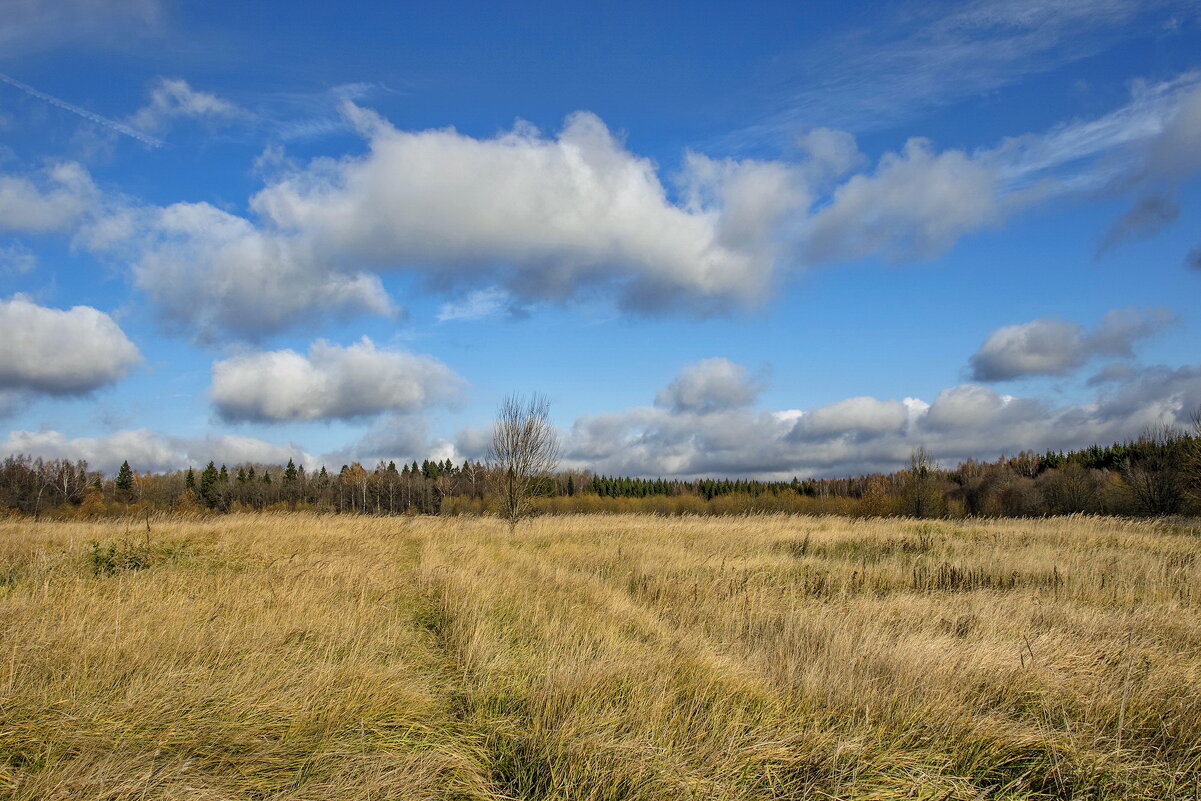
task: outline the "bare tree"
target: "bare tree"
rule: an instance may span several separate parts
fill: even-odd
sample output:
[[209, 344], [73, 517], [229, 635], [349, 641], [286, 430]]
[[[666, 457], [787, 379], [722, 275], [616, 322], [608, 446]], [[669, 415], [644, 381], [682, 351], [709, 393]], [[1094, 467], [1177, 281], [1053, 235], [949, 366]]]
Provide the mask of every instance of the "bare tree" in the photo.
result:
[[1191, 442], [1185, 433], [1169, 422], [1145, 429], [1131, 448], [1136, 451], [1135, 459], [1128, 455], [1119, 466], [1119, 471], [1129, 490], [1137, 512], [1146, 515], [1170, 515], [1179, 513], [1184, 506], [1188, 487], [1187, 450]]
[[935, 473], [939, 469], [938, 464], [923, 445], [911, 453], [910, 462], [910, 470], [903, 476], [903, 494], [907, 514], [916, 517], [934, 517], [942, 515], [943, 496], [935, 484]]
[[489, 468], [500, 495], [502, 516], [507, 520], [512, 530], [529, 511], [531, 495], [538, 483], [556, 469], [559, 457], [559, 443], [557, 433], [549, 421], [549, 403], [545, 397], [535, 394], [528, 397], [517, 395], [506, 396], [499, 409], [495, 422], [488, 456]]

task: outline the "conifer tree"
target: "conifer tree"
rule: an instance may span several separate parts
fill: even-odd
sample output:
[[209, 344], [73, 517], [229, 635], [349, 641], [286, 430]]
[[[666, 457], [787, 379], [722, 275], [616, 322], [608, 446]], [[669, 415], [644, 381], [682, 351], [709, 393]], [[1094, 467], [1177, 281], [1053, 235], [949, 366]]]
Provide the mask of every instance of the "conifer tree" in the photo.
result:
[[133, 486], [133, 474], [127, 459], [120, 467], [115, 480], [115, 488], [126, 493], [132, 490]]
[[214, 506], [216, 501], [215, 486], [219, 477], [218, 471], [213, 461], [210, 461], [206, 467], [202, 472], [199, 484], [199, 492], [202, 498], [209, 507]]

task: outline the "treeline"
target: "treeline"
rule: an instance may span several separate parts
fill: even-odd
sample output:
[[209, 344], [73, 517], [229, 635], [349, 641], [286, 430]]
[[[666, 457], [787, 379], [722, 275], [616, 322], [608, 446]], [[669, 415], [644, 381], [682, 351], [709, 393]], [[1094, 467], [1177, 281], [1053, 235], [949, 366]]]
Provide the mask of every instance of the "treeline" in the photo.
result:
[[[843, 478], [770, 481], [723, 479], [674, 480], [621, 477], [568, 471], [544, 479], [534, 487], [535, 509], [542, 513], [650, 512], [664, 514], [726, 514], [760, 512], [936, 517], [991, 516], [1037, 516], [1076, 513], [1128, 515], [1201, 514], [1201, 435], [1164, 428], [1129, 442], [1066, 452], [1024, 452], [990, 462], [968, 460], [951, 469], [939, 467], [923, 449], [914, 454], [906, 471]], [[476, 514], [496, 511], [488, 468], [480, 462], [427, 461], [401, 465], [381, 461], [370, 469], [357, 462], [337, 469], [308, 471], [290, 461], [287, 465], [215, 465], [161, 473], [138, 472], [125, 462], [115, 476], [106, 476], [79, 461], [37, 459], [18, 455], [0, 462], [0, 512], [37, 516], [88, 517], [156, 512], [197, 513], [298, 510], [360, 514]]]

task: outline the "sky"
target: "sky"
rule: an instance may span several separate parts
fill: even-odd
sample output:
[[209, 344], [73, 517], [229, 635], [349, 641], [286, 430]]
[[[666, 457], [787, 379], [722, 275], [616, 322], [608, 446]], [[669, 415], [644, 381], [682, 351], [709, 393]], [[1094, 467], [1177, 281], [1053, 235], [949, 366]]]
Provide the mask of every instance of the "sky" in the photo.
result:
[[125, 459], [138, 471], [293, 459], [307, 466], [484, 457], [492, 415], [506, 394], [539, 392], [548, 399], [567, 468], [640, 476], [827, 477], [900, 469], [919, 446], [943, 463], [1122, 441], [1162, 424], [1189, 426], [1201, 392], [1201, 0], [976, 0], [967, 2], [715, 3], [457, 3], [192, 2], [164, 0], [6, 0], [0, 47], [0, 453], [79, 459], [110, 473]]

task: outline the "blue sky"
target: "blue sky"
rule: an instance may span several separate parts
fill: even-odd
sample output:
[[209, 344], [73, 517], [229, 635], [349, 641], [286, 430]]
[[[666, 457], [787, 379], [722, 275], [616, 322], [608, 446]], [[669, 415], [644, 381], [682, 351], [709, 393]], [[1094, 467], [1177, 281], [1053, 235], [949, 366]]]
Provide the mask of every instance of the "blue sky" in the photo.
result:
[[907, 3], [610, 4], [585, 11], [558, 4], [209, 4], [144, 0], [19, 0], [0, 27], [0, 396], [5, 451], [159, 470], [207, 462], [303, 460], [307, 465], [481, 456], [491, 414], [506, 392], [544, 392], [563, 437], [564, 466], [643, 475], [842, 475], [897, 468], [922, 444], [943, 462], [1130, 438], [1159, 423], [1185, 424], [1201, 402], [1201, 180], [1201, 2], [1092, 0]]

